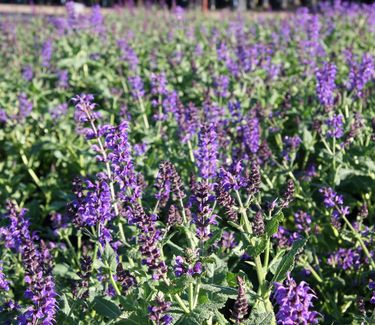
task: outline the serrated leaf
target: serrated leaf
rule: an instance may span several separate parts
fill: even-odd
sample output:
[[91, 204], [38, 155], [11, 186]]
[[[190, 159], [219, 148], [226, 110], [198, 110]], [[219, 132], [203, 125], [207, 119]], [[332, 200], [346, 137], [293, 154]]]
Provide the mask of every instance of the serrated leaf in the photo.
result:
[[68, 300], [65, 293], [64, 295], [63, 293], [62, 298], [62, 300], [63, 304], [64, 305], [60, 306], [60, 310], [66, 315], [68, 316], [70, 314], [71, 308], [69, 304]]
[[98, 296], [94, 298], [93, 303], [93, 307], [94, 309], [98, 314], [111, 320], [115, 319], [121, 315], [121, 311], [120, 309], [115, 303], [104, 297], [98, 297]]
[[105, 265], [109, 265], [108, 266], [113, 273], [116, 272], [117, 264], [116, 254], [115, 252], [109, 243], [107, 242], [105, 247], [104, 250], [102, 258], [104, 262]]
[[274, 324], [274, 316], [272, 312], [264, 312], [260, 313], [256, 312], [253, 312], [250, 316], [244, 323], [244, 324], [253, 325], [270, 325]]
[[305, 245], [307, 241], [307, 239], [302, 239], [294, 242], [291, 249], [289, 251], [282, 259], [279, 264], [273, 277], [272, 282], [282, 282], [285, 278], [288, 272], [289, 272], [293, 269], [295, 260], [295, 256], [300, 252]]
[[312, 135], [310, 131], [306, 128], [304, 128], [303, 133], [303, 144], [307, 150], [312, 151], [314, 148], [314, 140]]
[[80, 277], [75, 273], [71, 267], [66, 264], [56, 264], [54, 268], [53, 269], [53, 275], [61, 277], [76, 280], [80, 280]]
[[236, 298], [237, 296], [237, 290], [234, 288], [226, 286], [222, 286], [213, 284], [202, 284], [201, 287], [202, 290], [205, 291], [209, 292], [213, 294], [220, 294], [225, 295], [229, 298]]
[[249, 255], [253, 257], [256, 257], [263, 253], [267, 246], [267, 242], [268, 242], [267, 238], [263, 236], [264, 237], [256, 238], [255, 237], [254, 243], [253, 245], [249, 245], [246, 250]]
[[285, 250], [280, 250], [272, 260], [269, 265], [269, 269], [272, 274], [276, 274], [275, 273], [281, 261], [284, 254], [285, 254]]
[[283, 212], [280, 211], [277, 215], [275, 215], [272, 219], [267, 222], [266, 227], [266, 235], [270, 237], [278, 231], [279, 223], [284, 219], [284, 215]]

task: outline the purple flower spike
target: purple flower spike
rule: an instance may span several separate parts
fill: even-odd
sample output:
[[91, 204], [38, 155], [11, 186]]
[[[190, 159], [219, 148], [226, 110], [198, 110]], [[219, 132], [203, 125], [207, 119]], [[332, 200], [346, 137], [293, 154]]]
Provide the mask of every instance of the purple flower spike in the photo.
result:
[[43, 44], [41, 54], [42, 67], [48, 68], [50, 65], [51, 57], [52, 59], [53, 48], [52, 46], [53, 44], [51, 39], [47, 39]]
[[279, 310], [276, 315], [277, 323], [282, 325], [301, 324], [305, 325], [314, 324], [318, 324], [320, 315], [318, 312], [311, 310], [313, 306], [312, 300], [317, 297], [314, 292], [305, 281], [301, 282], [297, 285], [296, 281], [288, 273], [287, 278], [283, 283], [274, 283], [275, 291], [273, 296], [276, 302], [279, 306]]
[[334, 103], [334, 92], [336, 88], [335, 79], [337, 70], [335, 65], [325, 62], [322, 68], [316, 70], [316, 78], [317, 82], [316, 87], [316, 92], [319, 100], [321, 104], [328, 109], [332, 107]]
[[238, 289], [238, 293], [236, 301], [235, 301], [231, 316], [231, 317], [235, 322], [236, 324], [240, 324], [245, 317], [248, 313], [249, 307], [249, 305], [247, 301], [245, 283], [243, 279], [239, 276], [237, 276]]
[[196, 152], [197, 165], [200, 172], [200, 176], [205, 179], [209, 179], [215, 177], [217, 172], [218, 158], [218, 146], [217, 135], [214, 124], [204, 124], [199, 134], [199, 142], [198, 144], [199, 148]]
[[31, 114], [33, 107], [33, 105], [31, 101], [30, 101], [25, 93], [21, 93], [18, 97], [19, 109], [18, 113], [15, 118], [16, 118], [17, 121], [23, 121]]
[[171, 303], [165, 301], [164, 296], [160, 293], [156, 296], [155, 303], [157, 303], [153, 306], [149, 306], [148, 309], [150, 321], [151, 320], [155, 322], [155, 324], [162, 325], [167, 325], [171, 324], [173, 319], [170, 315], [166, 314], [166, 312], [170, 309], [171, 305]]
[[343, 128], [343, 120], [344, 118], [342, 114], [337, 114], [339, 115], [334, 114], [333, 116], [329, 118], [326, 122], [326, 124], [328, 127], [327, 136], [330, 138], [334, 138], [338, 139], [342, 137], [344, 133]]
[[258, 118], [254, 117], [252, 117], [248, 119], [247, 123], [243, 128], [243, 132], [244, 142], [252, 154], [256, 154], [259, 149], [260, 145], [260, 126]]
[[33, 68], [31, 65], [25, 65], [22, 70], [22, 75], [24, 80], [30, 82], [33, 78], [34, 75]]
[[4, 273], [3, 272], [3, 263], [4, 262], [0, 261], [0, 290], [9, 291], [9, 283], [6, 278]]

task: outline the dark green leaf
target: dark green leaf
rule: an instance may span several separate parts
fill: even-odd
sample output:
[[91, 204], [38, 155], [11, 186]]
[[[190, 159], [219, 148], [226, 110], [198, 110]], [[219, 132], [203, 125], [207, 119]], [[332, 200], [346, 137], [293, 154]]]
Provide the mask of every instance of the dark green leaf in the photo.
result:
[[277, 232], [279, 225], [280, 222], [284, 219], [284, 215], [283, 212], [280, 211], [277, 215], [275, 215], [272, 219], [267, 222], [266, 227], [266, 234], [270, 237]]
[[115, 319], [121, 315], [121, 311], [120, 309], [115, 303], [104, 297], [98, 297], [97, 295], [93, 301], [93, 307], [94, 309], [98, 314], [111, 320]]
[[302, 239], [294, 242], [289, 252], [283, 257], [278, 266], [271, 282], [282, 282], [285, 278], [288, 272], [289, 272], [293, 269], [295, 260], [295, 256], [300, 252], [305, 245], [307, 241], [307, 239]]

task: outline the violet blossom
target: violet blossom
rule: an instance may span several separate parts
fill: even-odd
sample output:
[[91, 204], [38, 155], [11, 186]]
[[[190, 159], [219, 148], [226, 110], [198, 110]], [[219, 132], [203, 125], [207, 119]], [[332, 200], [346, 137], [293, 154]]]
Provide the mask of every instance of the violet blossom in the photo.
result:
[[320, 316], [318, 312], [312, 310], [313, 306], [312, 300], [316, 298], [314, 291], [309, 286], [306, 282], [303, 281], [298, 284], [291, 276], [289, 272], [284, 283], [274, 283], [275, 289], [273, 296], [279, 308], [276, 316], [278, 324], [286, 325], [293, 324], [302, 324], [306, 325], [311, 324], [318, 324]]

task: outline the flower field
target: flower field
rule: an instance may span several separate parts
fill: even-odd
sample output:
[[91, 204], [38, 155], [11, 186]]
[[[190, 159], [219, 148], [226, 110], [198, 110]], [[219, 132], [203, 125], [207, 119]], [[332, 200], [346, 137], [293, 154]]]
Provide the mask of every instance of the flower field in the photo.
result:
[[72, 3], [67, 3], [65, 16], [38, 16], [4, 15], [0, 17], [0, 324], [184, 324], [188, 325], [241, 324], [257, 325], [286, 324], [375, 324], [375, 196], [375, 7], [370, 5], [321, 4], [317, 15], [304, 8], [285, 15], [250, 16], [231, 13], [208, 15], [178, 8], [171, 12], [153, 9], [118, 9], [104, 12], [96, 5], [90, 11], [78, 13]]

